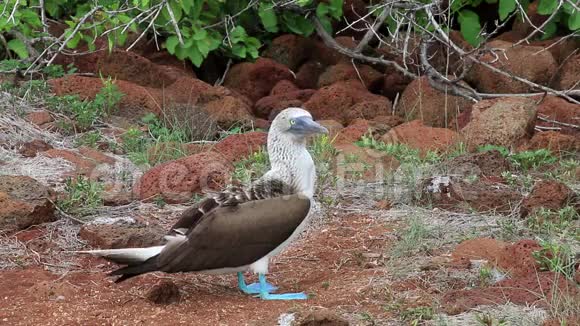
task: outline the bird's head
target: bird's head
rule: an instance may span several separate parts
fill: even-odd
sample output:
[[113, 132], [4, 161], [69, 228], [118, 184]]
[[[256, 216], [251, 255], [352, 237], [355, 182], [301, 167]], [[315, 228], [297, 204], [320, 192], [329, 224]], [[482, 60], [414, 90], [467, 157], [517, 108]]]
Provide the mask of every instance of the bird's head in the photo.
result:
[[274, 132], [274, 133], [284, 137], [288, 137], [297, 141], [304, 141], [307, 136], [322, 133], [328, 133], [328, 130], [313, 120], [312, 115], [307, 111], [301, 108], [291, 107], [280, 112], [273, 121], [270, 127], [270, 132]]

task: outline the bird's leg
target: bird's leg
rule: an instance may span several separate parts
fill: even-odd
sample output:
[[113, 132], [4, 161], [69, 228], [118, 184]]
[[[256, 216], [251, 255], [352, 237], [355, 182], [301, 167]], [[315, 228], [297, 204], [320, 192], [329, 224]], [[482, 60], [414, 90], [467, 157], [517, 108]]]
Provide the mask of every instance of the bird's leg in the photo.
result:
[[259, 279], [260, 287], [259, 297], [264, 300], [303, 300], [309, 298], [306, 294], [301, 292], [297, 293], [271, 294], [268, 290], [268, 283], [264, 274], [258, 274]]
[[[254, 283], [247, 285], [246, 283], [242, 272], [238, 272], [237, 274], [238, 282], [239, 289], [243, 292], [247, 294], [260, 294], [261, 287], [260, 283]], [[268, 292], [275, 292], [277, 289], [277, 287], [267, 282], [266, 283], [266, 288]]]

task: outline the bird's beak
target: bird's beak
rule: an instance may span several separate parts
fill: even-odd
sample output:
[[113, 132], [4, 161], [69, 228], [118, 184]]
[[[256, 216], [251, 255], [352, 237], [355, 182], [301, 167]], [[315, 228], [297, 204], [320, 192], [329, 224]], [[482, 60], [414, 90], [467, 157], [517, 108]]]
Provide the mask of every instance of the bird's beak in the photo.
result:
[[304, 135], [322, 133], [328, 133], [327, 129], [307, 116], [302, 116], [304, 117], [299, 117], [294, 119], [295, 123], [291, 126], [290, 131], [297, 134], [302, 134]]

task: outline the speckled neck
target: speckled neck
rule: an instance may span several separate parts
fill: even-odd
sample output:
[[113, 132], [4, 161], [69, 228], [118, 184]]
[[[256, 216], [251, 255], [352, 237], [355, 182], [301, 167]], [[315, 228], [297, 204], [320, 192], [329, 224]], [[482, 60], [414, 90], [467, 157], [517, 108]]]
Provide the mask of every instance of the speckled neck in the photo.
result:
[[302, 137], [298, 138], [291, 135], [285, 135], [271, 132], [268, 136], [267, 147], [271, 165], [271, 172], [272, 176], [278, 177], [295, 188], [298, 192], [312, 198], [314, 193], [316, 175], [315, 166], [312, 158], [306, 147], [306, 140]]

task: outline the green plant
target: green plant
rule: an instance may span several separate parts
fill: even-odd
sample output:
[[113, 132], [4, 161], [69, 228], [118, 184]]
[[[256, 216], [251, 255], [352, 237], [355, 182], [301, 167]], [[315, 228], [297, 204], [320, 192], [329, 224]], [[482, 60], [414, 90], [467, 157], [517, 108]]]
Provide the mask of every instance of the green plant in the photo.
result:
[[101, 196], [103, 189], [102, 184], [90, 180], [83, 176], [77, 176], [79, 177], [67, 179], [65, 184], [64, 197], [58, 200], [57, 204], [61, 210], [69, 214], [82, 215], [88, 214], [98, 207], [102, 205], [102, 200]]
[[426, 245], [425, 240], [431, 235], [431, 231], [424, 221], [421, 217], [414, 215], [409, 221], [409, 225], [403, 232], [398, 243], [393, 247], [393, 258], [401, 257], [423, 249]]
[[509, 156], [510, 161], [516, 165], [524, 170], [528, 170], [532, 168], [536, 169], [541, 166], [551, 164], [556, 162], [557, 158], [553, 156], [549, 150], [545, 149], [540, 149], [536, 150], [519, 152]]
[[423, 163], [435, 163], [441, 161], [441, 156], [435, 152], [427, 151], [423, 157], [418, 149], [411, 148], [404, 144], [396, 143], [397, 144], [390, 143], [386, 144], [373, 138], [372, 135], [363, 135], [363, 137], [358, 141], [354, 143], [361, 147], [370, 148], [382, 151], [397, 158], [402, 163], [412, 163], [416, 164]]
[[426, 306], [419, 307], [411, 308], [405, 310], [401, 312], [401, 317], [405, 320], [409, 320], [411, 325], [419, 325], [423, 321], [432, 320], [434, 316], [433, 308]]
[[[38, 52], [34, 46], [44, 45], [42, 38], [45, 34], [39, 9], [45, 10], [44, 14], [56, 20], [62, 19], [67, 27], [63, 34], [67, 48], [75, 49], [82, 43], [87, 45], [90, 51], [95, 51], [95, 40], [100, 37], [106, 39], [109, 51], [116, 46], [125, 45], [129, 31], [137, 34], [151, 32], [164, 38], [163, 46], [172, 54], [179, 58], [188, 60], [199, 67], [211, 52], [218, 51], [233, 58], [257, 58], [259, 48], [276, 32], [290, 32], [307, 36], [315, 30], [312, 23], [301, 11], [287, 10], [275, 2], [243, 0], [239, 1], [208, 0], [202, 1], [156, 0], [141, 0], [123, 1], [95, 0], [90, 3], [76, 0], [47, 0], [40, 7], [40, 0], [5, 0], [0, 5], [0, 12], [13, 14], [0, 16], [0, 34], [10, 34], [6, 50], [8, 57], [15, 53], [21, 60]], [[332, 0], [318, 3], [312, 0], [300, 0], [291, 5], [314, 12], [327, 30], [332, 30], [332, 20], [339, 20], [342, 16], [343, 0]], [[35, 39], [35, 42], [24, 43], [23, 38]]]
[[488, 285], [492, 283], [493, 277], [493, 271], [490, 267], [486, 266], [482, 266], [479, 270], [479, 275], [478, 277], [480, 284], [484, 285]]
[[313, 138], [309, 146], [309, 151], [311, 152], [315, 165], [317, 173], [316, 194], [321, 202], [326, 205], [331, 205], [335, 201], [332, 197], [324, 195], [324, 190], [331, 186], [335, 186], [337, 179], [335, 174], [333, 171], [333, 164], [338, 153], [331, 141], [333, 140], [327, 135], [320, 135]]
[[78, 137], [75, 142], [76, 146], [85, 146], [93, 148], [97, 148], [99, 142], [102, 141], [102, 134], [97, 130], [95, 131], [90, 131], [83, 134]]
[[483, 152], [492, 150], [496, 150], [500, 152], [502, 156], [506, 157], [512, 164], [521, 169], [525, 171], [531, 169], [536, 169], [542, 166], [554, 163], [558, 160], [557, 159], [548, 149], [543, 149], [524, 151], [516, 153], [512, 153], [506, 148], [502, 146], [490, 145], [485, 145], [478, 148], [478, 152]]
[[253, 153], [248, 157], [239, 161], [234, 164], [234, 171], [232, 177], [232, 179], [236, 180], [244, 185], [248, 185], [253, 181], [262, 176], [269, 168], [269, 161], [267, 153], [264, 148]]
[[48, 107], [52, 110], [66, 114], [75, 120], [77, 125], [82, 131], [91, 128], [98, 120], [111, 114], [114, 110], [123, 95], [111, 79], [102, 79], [104, 85], [92, 101], [86, 100], [81, 100], [78, 95], [70, 95], [49, 97], [46, 99]]
[[541, 249], [532, 253], [533, 256], [540, 265], [542, 269], [552, 271], [556, 273], [559, 273], [570, 279], [574, 278], [575, 268], [575, 258], [569, 245], [556, 243], [551, 241], [540, 241]]
[[576, 221], [580, 220], [580, 215], [574, 207], [568, 205], [557, 211], [546, 209], [542, 207], [539, 209], [534, 211], [528, 216], [526, 221], [528, 226], [534, 231], [541, 234], [552, 236], [560, 235], [567, 232], [571, 232], [573, 237], [578, 237], [580, 233], [576, 225]]
[[[502, 23], [509, 19], [516, 13], [527, 10], [530, 1], [504, 0], [457, 0], [451, 2], [451, 10], [458, 18], [461, 33], [468, 43], [474, 46], [478, 46], [483, 40], [481, 33], [483, 29], [477, 9], [484, 1], [489, 4], [498, 3], [498, 13], [500, 22]], [[580, 12], [570, 3], [566, 2], [560, 6], [558, 0], [539, 0], [537, 10], [538, 14], [551, 17], [543, 29], [538, 35], [542, 40], [549, 39], [555, 35], [559, 27], [574, 31], [580, 29]], [[517, 19], [523, 19], [524, 15], [516, 15], [523, 17]]]

